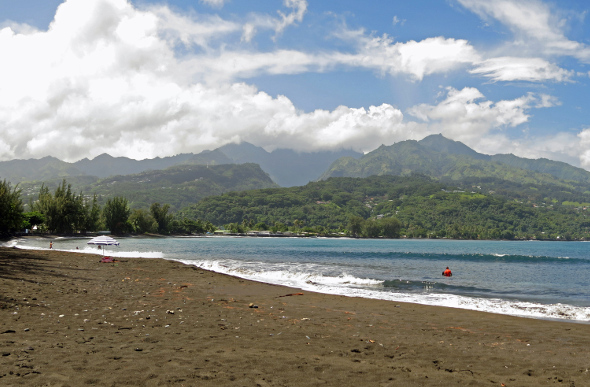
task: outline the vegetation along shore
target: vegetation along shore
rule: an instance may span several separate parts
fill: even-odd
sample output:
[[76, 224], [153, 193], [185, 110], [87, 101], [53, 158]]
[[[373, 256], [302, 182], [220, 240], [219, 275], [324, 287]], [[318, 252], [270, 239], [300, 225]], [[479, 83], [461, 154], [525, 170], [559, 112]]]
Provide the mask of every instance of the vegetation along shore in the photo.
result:
[[[590, 223], [585, 196], [580, 194], [571, 205], [560, 199], [548, 200], [533, 197], [535, 192], [530, 186], [528, 191], [517, 184], [498, 180], [488, 180], [487, 185], [469, 186], [469, 189], [435, 181], [427, 176], [374, 176], [366, 178], [331, 178], [299, 187], [283, 188], [269, 188], [227, 193], [207, 197], [192, 205], [173, 212], [169, 204], [152, 203], [147, 207], [138, 207], [124, 196], [107, 197], [96, 194], [90, 196], [75, 192], [71, 184], [63, 180], [53, 191], [43, 184], [37, 195], [24, 202], [20, 188], [5, 181], [0, 183], [2, 215], [0, 232], [6, 235], [27, 229], [41, 232], [63, 234], [81, 233], [108, 230], [114, 234], [144, 233], [175, 234], [199, 234], [216, 232], [247, 233], [251, 231], [267, 231], [274, 234], [288, 232], [300, 235], [409, 238], [578, 240], [589, 239]], [[553, 197], [567, 194], [555, 191]]]

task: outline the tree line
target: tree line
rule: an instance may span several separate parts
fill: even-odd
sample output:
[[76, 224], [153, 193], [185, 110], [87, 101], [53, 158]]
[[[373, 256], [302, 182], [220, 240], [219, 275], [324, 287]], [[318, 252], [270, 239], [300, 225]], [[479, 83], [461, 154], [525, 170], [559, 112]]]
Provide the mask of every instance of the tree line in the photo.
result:
[[81, 193], [75, 193], [65, 179], [52, 193], [46, 185], [41, 186], [38, 196], [27, 205], [29, 211], [25, 212], [20, 190], [18, 186], [12, 187], [10, 183], [5, 180], [0, 182], [0, 235], [7, 235], [18, 231], [35, 229], [40, 232], [63, 234], [94, 232], [102, 230], [108, 230], [114, 234], [136, 233], [140, 234], [151, 233], [167, 234], [172, 233], [200, 233], [211, 232], [216, 229], [210, 222], [176, 217], [170, 212], [169, 204], [151, 203], [149, 211], [142, 209], [130, 209], [129, 202], [125, 197], [117, 196], [107, 199], [105, 204], [101, 207], [98, 203], [97, 195], [88, 198]]
[[423, 175], [399, 176], [386, 175], [363, 178], [332, 178], [298, 187], [231, 192], [206, 198], [198, 203], [182, 210], [186, 217], [208, 220], [217, 225], [229, 225], [232, 231], [242, 231], [249, 225], [263, 225], [271, 231], [292, 230], [327, 235], [346, 235], [362, 237], [389, 237], [404, 236], [412, 238], [493, 239], [584, 240], [590, 239], [590, 220], [588, 216], [590, 198], [588, 194], [565, 192], [553, 186], [517, 183], [495, 180], [471, 180], [469, 185], [457, 186], [458, 182], [443, 183]]
[[196, 204], [172, 213], [168, 204], [151, 203], [148, 209], [139, 208], [131, 209], [128, 200], [122, 196], [109, 197], [102, 206], [96, 195], [88, 196], [74, 192], [65, 179], [53, 192], [41, 185], [38, 195], [25, 206], [22, 201], [18, 187], [13, 187], [5, 181], [0, 183], [0, 233], [5, 234], [33, 227], [42, 232], [65, 234], [109, 230], [114, 234], [138, 233], [181, 234], [201, 234], [219, 229], [233, 233], [246, 233], [253, 230], [271, 232], [353, 237], [487, 239], [590, 240], [590, 220], [588, 216], [590, 197], [586, 194], [565, 192], [556, 188], [496, 181], [476, 180], [470, 181], [470, 186], [462, 188], [421, 175], [403, 176], [387, 176], [361, 178], [334, 178], [297, 187], [236, 191], [205, 198]]

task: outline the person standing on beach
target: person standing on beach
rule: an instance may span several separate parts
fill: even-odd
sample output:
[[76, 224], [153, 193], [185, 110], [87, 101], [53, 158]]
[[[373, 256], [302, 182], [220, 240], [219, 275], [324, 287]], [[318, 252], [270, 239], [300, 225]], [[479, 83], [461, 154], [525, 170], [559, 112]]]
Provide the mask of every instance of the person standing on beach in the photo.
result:
[[53, 245], [53, 242], [50, 242], [50, 247], [48, 248], [52, 249]]
[[450, 267], [446, 267], [446, 268], [442, 273], [443, 276], [450, 277], [452, 276], [452, 273], [450, 269], [448, 268]]

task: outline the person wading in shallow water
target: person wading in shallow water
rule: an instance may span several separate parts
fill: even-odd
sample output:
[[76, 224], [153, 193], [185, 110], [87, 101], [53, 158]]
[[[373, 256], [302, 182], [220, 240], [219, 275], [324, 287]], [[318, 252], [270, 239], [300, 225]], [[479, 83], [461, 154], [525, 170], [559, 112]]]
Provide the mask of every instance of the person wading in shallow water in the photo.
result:
[[443, 276], [450, 277], [452, 276], [452, 273], [450, 269], [448, 268], [450, 267], [446, 267], [446, 268], [442, 273]]

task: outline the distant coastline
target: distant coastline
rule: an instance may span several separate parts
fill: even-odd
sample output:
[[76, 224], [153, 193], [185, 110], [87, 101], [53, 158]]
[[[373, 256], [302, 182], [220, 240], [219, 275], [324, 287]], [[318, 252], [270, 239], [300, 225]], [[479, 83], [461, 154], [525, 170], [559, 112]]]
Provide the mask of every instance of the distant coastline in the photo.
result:
[[560, 242], [586, 242], [586, 240], [545, 239], [522, 239], [518, 238], [512, 239], [471, 239], [449, 238], [444, 237], [440, 238], [422, 238], [402, 236], [396, 238], [352, 236], [346, 235], [322, 235], [299, 233], [229, 233], [189, 234], [159, 234], [155, 233], [143, 234], [113, 234], [107, 231], [92, 233], [73, 233], [65, 234], [43, 233], [26, 233], [22, 232], [10, 234], [0, 238], [0, 240], [8, 241], [15, 238], [43, 238], [47, 239], [64, 238], [91, 238], [100, 235], [111, 235], [115, 237], [126, 238], [164, 238], [187, 237], [199, 238], [216, 237], [232, 237], [265, 238], [329, 238], [336, 239], [340, 238], [366, 240], [381, 240], [385, 239], [396, 240], [443, 240], [466, 241], [472, 240], [489, 241], [516, 241], [528, 242], [537, 241], [541, 242], [545, 241]]

